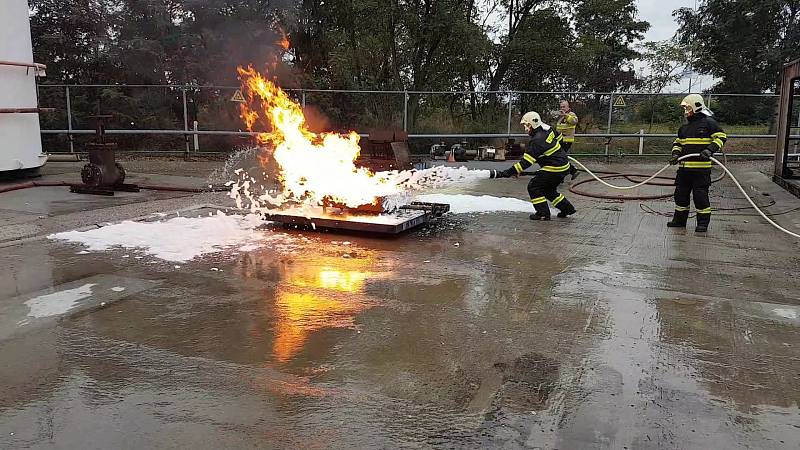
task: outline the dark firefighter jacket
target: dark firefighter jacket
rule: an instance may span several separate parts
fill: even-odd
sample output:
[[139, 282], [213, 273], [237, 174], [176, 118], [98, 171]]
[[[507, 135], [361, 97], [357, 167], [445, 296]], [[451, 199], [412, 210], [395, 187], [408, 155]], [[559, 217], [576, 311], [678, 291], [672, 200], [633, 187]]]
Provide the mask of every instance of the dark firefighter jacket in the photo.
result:
[[[700, 111], [690, 117], [687, 123], [681, 126], [678, 133], [678, 137], [674, 140], [672, 151], [673, 156], [681, 156], [700, 152], [707, 149], [713, 153], [720, 152], [724, 146], [727, 136], [713, 117]], [[711, 170], [712, 162], [701, 157], [697, 156], [680, 161], [680, 168], [695, 170]]]
[[539, 164], [542, 171], [559, 173], [568, 171], [570, 167], [570, 163], [564, 150], [561, 149], [562, 135], [557, 131], [551, 127], [545, 128], [541, 125], [533, 133], [524, 153], [523, 158], [511, 168], [518, 174], [534, 164]]

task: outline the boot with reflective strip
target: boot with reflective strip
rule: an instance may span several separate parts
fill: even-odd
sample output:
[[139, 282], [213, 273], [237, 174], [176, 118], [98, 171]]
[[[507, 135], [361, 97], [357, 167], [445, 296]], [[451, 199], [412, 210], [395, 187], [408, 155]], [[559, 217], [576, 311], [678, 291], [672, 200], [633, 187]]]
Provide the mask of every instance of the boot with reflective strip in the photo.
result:
[[[710, 218], [711, 214], [710, 211], [706, 212], [702, 212], [698, 211], [696, 217], [696, 222], [697, 222], [695, 230], [697, 232], [707, 232], [710, 222]], [[709, 211], [712, 208], [708, 208]]]
[[676, 209], [680, 207], [676, 207], [673, 217], [671, 221], [667, 223], [667, 227], [686, 227], [687, 222], [689, 214], [689, 208], [681, 209]]
[[560, 218], [565, 218], [572, 214], [576, 213], [576, 209], [563, 195], [559, 195], [559, 197], [552, 204], [560, 211], [556, 216]]
[[530, 220], [551, 220], [550, 211], [546, 197], [538, 197], [531, 200], [536, 212], [529, 216]]

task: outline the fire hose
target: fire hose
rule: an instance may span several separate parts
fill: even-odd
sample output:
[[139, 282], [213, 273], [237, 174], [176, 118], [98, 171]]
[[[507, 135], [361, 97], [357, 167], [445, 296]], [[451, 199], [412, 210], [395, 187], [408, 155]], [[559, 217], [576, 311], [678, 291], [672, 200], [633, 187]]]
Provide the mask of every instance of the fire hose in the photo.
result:
[[[710, 160], [717, 165], [729, 176], [751, 205], [767, 222], [777, 229], [796, 238], [800, 238], [800, 235], [784, 228], [771, 219], [758, 207], [728, 168], [718, 160], [710, 156]], [[610, 188], [620, 190], [627, 190], [636, 188], [646, 184], [650, 181], [656, 178], [663, 172], [669, 168], [671, 164], [668, 164], [651, 176], [643, 181], [629, 186], [618, 186], [607, 182], [595, 174], [579, 161], [571, 157], [568, 157], [570, 161], [577, 165], [602, 184]], [[692, 157], [700, 156], [696, 153], [683, 156], [678, 159], [680, 161]]]
[[[213, 186], [206, 188], [197, 188], [178, 186], [156, 185], [145, 185], [139, 184], [138, 187], [143, 190], [169, 191], [176, 192], [198, 193], [211, 192], [222, 192], [229, 191], [229, 188], [224, 186]], [[28, 181], [30, 182], [19, 183], [6, 186], [0, 186], [0, 193], [10, 192], [12, 191], [36, 187], [58, 187], [63, 186], [67, 187], [73, 184], [61, 181]]]

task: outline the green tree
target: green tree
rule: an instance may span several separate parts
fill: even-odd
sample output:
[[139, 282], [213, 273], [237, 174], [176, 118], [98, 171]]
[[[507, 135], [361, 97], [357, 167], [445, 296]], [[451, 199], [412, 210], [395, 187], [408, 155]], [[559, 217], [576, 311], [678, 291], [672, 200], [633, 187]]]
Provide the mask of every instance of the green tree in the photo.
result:
[[678, 35], [682, 43], [695, 45], [693, 67], [699, 71], [721, 79], [714, 89], [725, 92], [762, 92], [776, 89], [779, 71], [783, 63], [797, 57], [800, 46], [800, 0], [704, 0], [696, 10], [685, 7], [675, 12], [680, 26]]
[[[641, 87], [648, 92], [659, 94], [668, 86], [681, 80], [686, 70], [690, 65], [689, 50], [674, 39], [657, 42], [647, 42], [642, 45], [641, 60], [647, 67], [647, 72], [641, 78]], [[679, 123], [682, 116], [682, 112], [677, 102], [673, 99], [654, 95], [649, 98], [646, 108], [638, 108], [637, 113], [638, 119], [649, 121], [649, 130], [652, 131], [655, 122], [661, 123], [668, 122]]]
[[185, 68], [180, 59], [183, 36], [180, 23], [185, 19], [178, 2], [167, 0], [125, 0], [120, 11], [117, 15], [119, 26], [115, 44], [112, 52], [121, 67], [126, 68], [123, 72], [124, 82], [131, 84], [154, 84], [181, 83], [185, 82]]
[[[720, 79], [712, 91], [747, 93], [777, 91], [781, 65], [798, 56], [797, 50], [800, 46], [800, 0], [704, 0], [696, 10], [684, 8], [677, 11], [676, 15], [680, 24], [679, 35], [682, 42], [693, 43], [695, 47], [693, 66], [698, 71]], [[720, 119], [728, 123], [764, 123], [773, 129], [777, 103], [771, 98], [741, 98], [729, 97], [718, 99], [715, 110]]]
[[647, 21], [636, 20], [637, 10], [634, 0], [582, 0], [575, 9], [574, 24], [577, 35], [576, 57], [577, 77], [582, 90], [604, 92], [626, 90], [638, 84], [632, 62], [641, 56], [633, 46], [644, 38], [644, 33], [651, 27]]
[[36, 59], [47, 63], [49, 79], [65, 83], [93, 83], [112, 82], [118, 80], [117, 66], [109, 51], [114, 45], [113, 37], [116, 27], [116, 16], [105, 0], [33, 0], [29, 2], [32, 14], [30, 19], [33, 48]]

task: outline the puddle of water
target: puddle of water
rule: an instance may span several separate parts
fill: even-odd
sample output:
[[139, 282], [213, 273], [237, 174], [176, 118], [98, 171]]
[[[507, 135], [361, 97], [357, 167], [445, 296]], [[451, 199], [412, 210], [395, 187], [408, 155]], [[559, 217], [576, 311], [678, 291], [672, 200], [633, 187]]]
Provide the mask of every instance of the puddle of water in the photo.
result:
[[77, 305], [79, 301], [87, 298], [92, 295], [92, 287], [97, 285], [93, 283], [89, 283], [76, 288], [56, 292], [36, 297], [25, 302], [30, 309], [28, 316], [38, 318], [62, 314], [67, 312]]
[[5, 299], [0, 306], [0, 341], [15, 334], [37, 326], [64, 315], [73, 314], [92, 307], [103, 306], [159, 285], [161, 281], [148, 280], [110, 275], [95, 275], [49, 288]]

